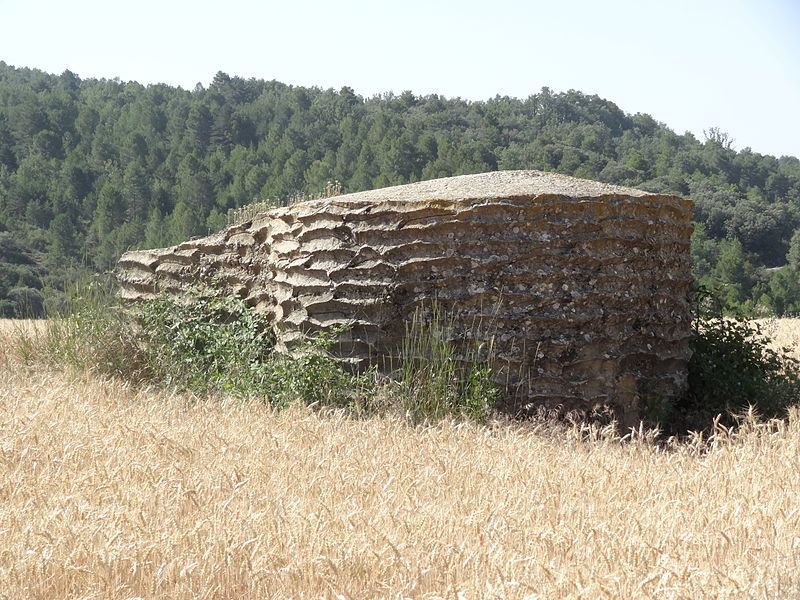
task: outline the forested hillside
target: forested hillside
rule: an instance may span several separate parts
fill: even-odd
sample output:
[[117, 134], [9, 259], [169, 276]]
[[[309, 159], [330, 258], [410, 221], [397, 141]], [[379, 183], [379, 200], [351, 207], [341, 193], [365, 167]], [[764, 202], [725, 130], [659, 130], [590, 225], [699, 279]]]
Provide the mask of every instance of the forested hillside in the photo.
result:
[[84, 272], [108, 270], [126, 249], [169, 245], [225, 226], [228, 211], [249, 203], [322, 192], [328, 182], [339, 181], [345, 193], [426, 179], [501, 169], [539, 169], [690, 197], [696, 201], [695, 270], [699, 279], [748, 311], [792, 312], [800, 309], [800, 203], [800, 162], [796, 157], [763, 156], [747, 149], [735, 151], [727, 134], [712, 126], [702, 142], [690, 134], [678, 135], [648, 115], [623, 113], [613, 102], [578, 92], [554, 93], [546, 88], [524, 100], [504, 97], [478, 102], [405, 93], [363, 99], [348, 88], [323, 90], [217, 74], [209, 87], [188, 91], [175, 87], [80, 78], [67, 70], [59, 76], [0, 63], [0, 315], [10, 315], [24, 307], [38, 312], [44, 304], [58, 301], [60, 289]]

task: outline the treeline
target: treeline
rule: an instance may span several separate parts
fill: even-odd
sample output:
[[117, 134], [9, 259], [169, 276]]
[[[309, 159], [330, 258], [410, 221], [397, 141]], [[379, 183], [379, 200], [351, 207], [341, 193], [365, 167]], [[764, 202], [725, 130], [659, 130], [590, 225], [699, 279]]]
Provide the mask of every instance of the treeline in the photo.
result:
[[696, 201], [695, 267], [697, 278], [749, 312], [800, 310], [800, 194], [800, 162], [797, 158], [764, 156], [746, 149], [736, 152], [728, 135], [712, 127], [701, 142], [689, 133], [678, 135], [646, 114], [627, 115], [612, 102], [575, 91], [555, 94], [546, 88], [524, 100], [501, 97], [479, 102], [403, 93], [364, 98], [347, 88], [336, 91], [217, 74], [207, 89], [199, 85], [193, 90], [112, 80], [81, 79], [67, 70], [59, 76], [0, 63], [0, 315], [10, 315], [24, 307], [37, 313], [48, 302], [58, 302], [59, 291], [83, 273], [108, 270], [126, 249], [165, 246], [224, 227], [230, 210], [255, 202], [318, 193], [334, 180], [349, 192], [440, 177], [502, 169], [539, 169], [690, 197]]

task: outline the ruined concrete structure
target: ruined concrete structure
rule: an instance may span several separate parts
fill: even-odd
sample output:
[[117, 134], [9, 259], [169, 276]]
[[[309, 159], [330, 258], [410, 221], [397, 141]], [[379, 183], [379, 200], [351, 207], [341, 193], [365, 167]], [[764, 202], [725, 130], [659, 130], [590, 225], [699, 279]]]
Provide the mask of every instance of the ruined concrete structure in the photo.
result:
[[335, 350], [357, 367], [397, 359], [408, 324], [417, 309], [434, 299], [453, 324], [449, 335], [467, 361], [482, 340], [497, 381], [505, 386], [515, 410], [543, 405], [585, 410], [600, 405], [612, 407], [625, 422], [634, 422], [645, 399], [671, 398], [685, 390], [690, 330], [690, 201], [675, 196], [651, 193], [536, 171], [510, 171], [455, 177], [317, 200], [271, 210], [246, 223], [169, 248], [129, 252], [121, 257], [118, 270], [122, 298], [146, 299], [161, 291], [176, 292], [199, 280], [229, 287], [271, 318], [281, 347], [289, 348], [309, 332], [341, 324], [348, 327]]

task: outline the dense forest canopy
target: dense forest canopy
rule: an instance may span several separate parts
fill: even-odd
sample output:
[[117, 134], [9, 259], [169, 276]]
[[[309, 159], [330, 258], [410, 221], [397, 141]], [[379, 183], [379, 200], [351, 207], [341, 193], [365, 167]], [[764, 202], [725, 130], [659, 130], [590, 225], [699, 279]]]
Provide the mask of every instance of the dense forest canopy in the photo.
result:
[[502, 97], [476, 102], [408, 92], [363, 98], [348, 88], [324, 90], [217, 74], [207, 89], [199, 85], [193, 90], [112, 80], [81, 79], [70, 71], [57, 75], [0, 63], [0, 315], [11, 315], [23, 309], [37, 313], [49, 302], [57, 303], [61, 289], [84, 273], [109, 270], [125, 249], [166, 246], [223, 227], [231, 210], [256, 201], [281, 201], [296, 195], [320, 193], [330, 181], [339, 181], [345, 193], [439, 177], [504, 169], [538, 169], [689, 197], [696, 203], [693, 251], [695, 274], [704, 285], [718, 289], [730, 303], [749, 311], [782, 314], [800, 309], [800, 162], [796, 157], [776, 157], [735, 149], [727, 134], [712, 126], [701, 142], [688, 132], [680, 136], [647, 114], [627, 115], [612, 102], [576, 91], [554, 93], [547, 88], [525, 99]]

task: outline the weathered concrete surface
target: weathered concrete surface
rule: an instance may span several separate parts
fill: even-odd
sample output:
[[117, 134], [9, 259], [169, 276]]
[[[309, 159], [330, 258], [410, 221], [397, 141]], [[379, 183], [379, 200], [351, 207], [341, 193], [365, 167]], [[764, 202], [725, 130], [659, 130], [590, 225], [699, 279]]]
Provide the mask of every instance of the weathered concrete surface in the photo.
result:
[[271, 317], [282, 347], [290, 347], [307, 333], [341, 323], [349, 327], [336, 349], [358, 367], [396, 358], [411, 315], [433, 298], [455, 323], [451, 336], [466, 357], [477, 342], [492, 340], [492, 364], [497, 381], [508, 386], [515, 407], [528, 410], [540, 405], [570, 409], [613, 408], [624, 422], [634, 422], [644, 399], [670, 398], [685, 391], [690, 329], [690, 200], [534, 171], [509, 171], [448, 178], [312, 201], [274, 210], [216, 234], [164, 249], [128, 252], [119, 261], [118, 274], [123, 298], [146, 299], [161, 291], [178, 291], [199, 280], [224, 284]]

